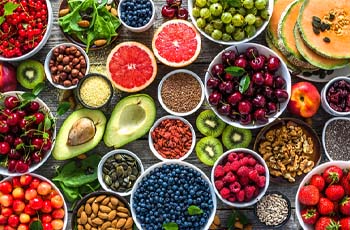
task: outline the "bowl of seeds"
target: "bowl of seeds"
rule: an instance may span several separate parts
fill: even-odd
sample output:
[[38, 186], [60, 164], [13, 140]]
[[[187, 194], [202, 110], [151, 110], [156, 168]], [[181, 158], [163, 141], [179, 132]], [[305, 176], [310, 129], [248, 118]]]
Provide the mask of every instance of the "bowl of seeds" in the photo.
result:
[[127, 196], [131, 194], [131, 191], [135, 183], [139, 176], [143, 173], [144, 169], [141, 161], [136, 154], [130, 151], [123, 149], [117, 149], [109, 152], [100, 160], [98, 167], [98, 178], [99, 182], [104, 190], [115, 193], [121, 196]]
[[204, 86], [199, 76], [193, 72], [185, 69], [179, 69], [170, 72], [164, 76], [158, 86], [158, 99], [163, 109], [169, 113], [176, 116], [187, 116], [192, 114], [197, 111], [200, 107], [204, 99]]
[[325, 124], [322, 134], [322, 142], [323, 148], [327, 157], [331, 161], [335, 160], [339, 160], [350, 161], [350, 141], [348, 133], [350, 129], [350, 118], [346, 117], [335, 117], [328, 120]]

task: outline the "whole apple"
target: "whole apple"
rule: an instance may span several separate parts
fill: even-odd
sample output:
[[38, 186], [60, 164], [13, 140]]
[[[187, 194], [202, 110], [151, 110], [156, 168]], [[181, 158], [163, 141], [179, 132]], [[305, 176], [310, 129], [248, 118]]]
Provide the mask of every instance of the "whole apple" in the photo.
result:
[[8, 63], [4, 62], [0, 62], [0, 92], [5, 92], [12, 91], [16, 90], [17, 86], [16, 71], [15, 67]]
[[304, 118], [308, 118], [314, 116], [317, 112], [320, 106], [320, 94], [318, 90], [312, 83], [308, 82], [300, 82], [293, 84], [291, 90], [291, 96], [290, 100], [288, 104], [288, 110], [293, 114], [300, 116]]

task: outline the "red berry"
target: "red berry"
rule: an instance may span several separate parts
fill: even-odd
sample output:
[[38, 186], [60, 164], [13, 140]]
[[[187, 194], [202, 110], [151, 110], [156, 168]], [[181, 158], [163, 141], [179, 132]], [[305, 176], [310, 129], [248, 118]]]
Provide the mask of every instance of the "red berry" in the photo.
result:
[[43, 206], [43, 201], [41, 197], [39, 196], [37, 197], [36, 197], [29, 201], [29, 204], [32, 209], [37, 210], [41, 209]]
[[9, 153], [11, 149], [10, 145], [8, 144], [10, 143], [4, 142], [0, 142], [0, 153], [1, 155], [5, 155]]
[[327, 198], [321, 197], [319, 200], [317, 207], [318, 208], [318, 212], [322, 215], [329, 215], [333, 213], [334, 211], [334, 205], [332, 201]]
[[323, 191], [323, 190], [325, 186], [325, 182], [324, 178], [320, 175], [319, 174], [315, 174], [311, 177], [310, 181], [310, 185], [311, 184], [315, 186], [319, 189], [320, 192]]
[[337, 166], [328, 166], [324, 171], [322, 175], [325, 180], [327, 184], [333, 183], [337, 183], [342, 180], [343, 174], [342, 169]]
[[350, 197], [346, 196], [341, 200], [339, 207], [340, 212], [344, 215], [350, 216]]
[[220, 195], [225, 199], [227, 199], [230, 195], [230, 190], [227, 188], [225, 187], [220, 190]]
[[301, 187], [298, 195], [298, 199], [300, 203], [306, 205], [310, 206], [317, 205], [319, 201], [320, 197], [320, 193], [318, 189], [313, 185], [307, 185], [302, 187]]
[[8, 181], [4, 181], [0, 183], [0, 192], [4, 194], [8, 194], [12, 192], [12, 184]]
[[325, 192], [325, 195], [332, 201], [338, 201], [343, 198], [343, 197], [345, 193], [344, 188], [340, 185], [330, 185], [326, 188]]

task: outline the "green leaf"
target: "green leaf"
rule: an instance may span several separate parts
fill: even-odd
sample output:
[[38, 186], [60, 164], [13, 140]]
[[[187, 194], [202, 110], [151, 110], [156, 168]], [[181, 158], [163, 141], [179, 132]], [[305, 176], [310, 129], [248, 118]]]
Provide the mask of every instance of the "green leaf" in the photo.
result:
[[38, 84], [33, 88], [32, 93], [33, 95], [38, 96], [40, 92], [44, 89], [45, 85], [45, 84], [46, 83], [42, 82]]
[[232, 76], [237, 77], [243, 76], [246, 72], [244, 68], [239, 67], [235, 66], [232, 66], [225, 68], [225, 72], [226, 72], [232, 75]]
[[226, 0], [228, 4], [232, 7], [238, 8], [242, 6], [241, 0]]
[[250, 83], [250, 77], [247, 75], [241, 78], [243, 79], [240, 80], [239, 89], [240, 93], [244, 93], [248, 88]]
[[239, 211], [237, 211], [237, 215], [239, 220], [242, 225], [245, 225], [249, 224], [248, 218], [241, 212]]
[[168, 222], [170, 223], [164, 223], [162, 226], [164, 230], [177, 230], [179, 229], [177, 223], [173, 222]]
[[62, 102], [58, 105], [57, 114], [57, 115], [61, 116], [66, 113], [69, 109], [70, 107], [70, 103], [68, 102]]
[[24, 99], [22, 100], [29, 101], [33, 101], [36, 97], [37, 96], [32, 93], [28, 92], [25, 92], [20, 96]]
[[5, 16], [7, 16], [13, 14], [13, 11], [17, 9], [17, 7], [21, 4], [16, 4], [12, 2], [7, 2], [4, 6], [4, 12], [3, 16], [0, 17], [0, 26], [5, 20]]
[[48, 114], [45, 115], [44, 124], [44, 130], [48, 130], [52, 127], [52, 123], [50, 118]]
[[227, 225], [228, 229], [229, 229], [233, 228], [237, 218], [237, 213], [234, 209], [231, 214], [230, 214], [227, 222], [228, 226]]
[[199, 215], [203, 213], [203, 210], [199, 207], [195, 205], [192, 205], [188, 207], [188, 211], [189, 215]]
[[35, 221], [34, 221], [30, 224], [29, 229], [32, 230], [43, 230], [43, 227], [41, 221], [37, 220]]

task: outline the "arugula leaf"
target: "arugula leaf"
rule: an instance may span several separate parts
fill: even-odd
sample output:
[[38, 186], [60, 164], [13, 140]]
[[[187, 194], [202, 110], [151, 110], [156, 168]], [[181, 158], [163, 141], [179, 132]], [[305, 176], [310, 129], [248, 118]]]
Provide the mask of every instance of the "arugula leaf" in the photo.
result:
[[239, 89], [240, 93], [244, 93], [249, 87], [250, 81], [250, 77], [247, 75], [246, 75], [240, 80]]
[[37, 220], [35, 221], [34, 221], [30, 224], [29, 229], [32, 230], [43, 230], [43, 227], [41, 221]]
[[240, 67], [235, 66], [231, 66], [226, 68], [225, 67], [225, 72], [229, 73], [230, 74], [235, 77], [239, 77], [246, 73], [245, 69]]
[[4, 12], [3, 16], [0, 16], [0, 25], [5, 21], [5, 17], [9, 15], [12, 15], [14, 10], [18, 9], [16, 8], [21, 4], [16, 4], [12, 2], [7, 2], [4, 6]]
[[62, 102], [58, 105], [57, 114], [57, 115], [61, 116], [62, 115], [68, 111], [70, 107], [70, 103], [68, 102]]
[[178, 223], [172, 222], [168, 222], [170, 223], [164, 223], [162, 226], [164, 230], [178, 230], [179, 228], [177, 224]]
[[199, 207], [195, 205], [190, 205], [192, 206], [189, 206], [187, 210], [188, 210], [189, 215], [199, 215], [203, 213], [203, 210]]

